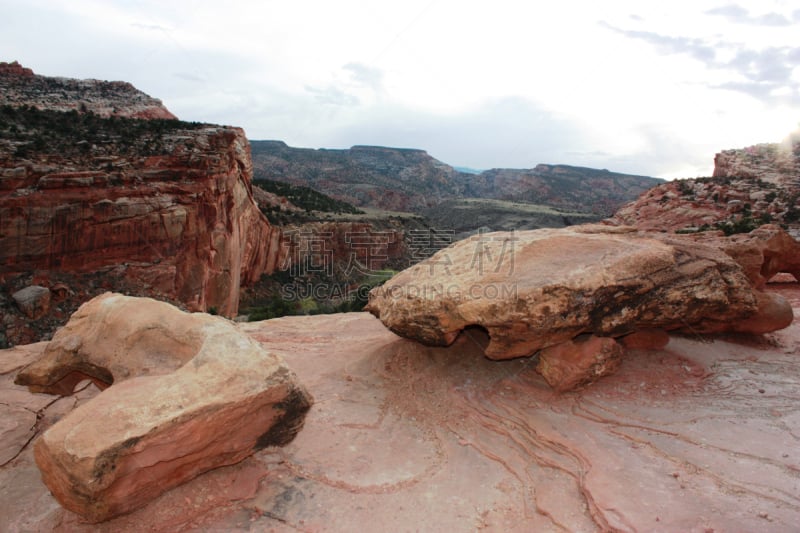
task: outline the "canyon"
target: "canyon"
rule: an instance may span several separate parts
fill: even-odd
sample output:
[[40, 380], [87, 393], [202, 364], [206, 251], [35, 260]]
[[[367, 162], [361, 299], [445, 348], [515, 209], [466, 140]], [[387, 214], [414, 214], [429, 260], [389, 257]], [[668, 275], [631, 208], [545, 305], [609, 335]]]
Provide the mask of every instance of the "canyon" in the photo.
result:
[[[346, 150], [293, 149], [279, 141], [248, 141], [240, 128], [177, 121], [161, 103], [125, 83], [40, 77], [17, 63], [0, 63], [0, 116], [0, 312], [3, 326], [0, 359], [0, 530], [137, 531], [213, 530], [342, 531], [365, 529], [475, 531], [793, 531], [800, 519], [798, 433], [800, 326], [800, 244], [797, 239], [798, 140], [719, 152], [712, 177], [670, 182], [564, 165], [542, 165], [526, 170], [495, 169], [469, 176], [419, 150], [361, 146]], [[313, 316], [309, 298], [295, 298], [304, 314], [243, 323], [225, 318], [297, 284], [330, 287], [334, 282], [353, 292], [371, 289], [367, 311]], [[286, 190], [273, 182], [320, 188]]]
[[445, 201], [469, 199], [485, 199], [538, 205], [566, 211], [575, 211], [600, 217], [612, 215], [615, 209], [639, 196], [644, 191], [663, 181], [659, 179], [574, 166], [541, 164], [532, 169], [492, 169], [475, 174], [462, 172], [434, 158], [423, 150], [368, 146], [356, 146], [345, 150], [293, 148], [280, 141], [251, 141], [256, 176], [314, 188], [359, 207], [370, 207], [393, 211], [406, 211], [428, 215]]

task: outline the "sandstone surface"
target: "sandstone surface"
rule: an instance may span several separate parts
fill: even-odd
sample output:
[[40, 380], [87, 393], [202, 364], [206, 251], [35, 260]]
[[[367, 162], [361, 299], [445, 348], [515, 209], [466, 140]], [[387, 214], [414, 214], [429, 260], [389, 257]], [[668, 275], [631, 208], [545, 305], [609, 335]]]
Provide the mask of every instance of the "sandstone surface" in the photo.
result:
[[[740, 265], [718, 248], [667, 235], [640, 233], [631, 228], [590, 225], [570, 228], [483, 234], [461, 241], [405, 271], [371, 292], [368, 309], [395, 333], [432, 345], [449, 345], [468, 326], [484, 327], [491, 339], [485, 354], [493, 360], [527, 356], [585, 333], [606, 337], [618, 337], [649, 328], [698, 332], [736, 330], [739, 322], [758, 314], [758, 298]], [[774, 330], [787, 324], [775, 324]]]
[[42, 434], [35, 443], [34, 455], [45, 483], [57, 500], [66, 508], [95, 523], [138, 509], [160, 494], [213, 468], [238, 463], [261, 448], [289, 443], [301, 426], [312, 399], [278, 355], [268, 352], [226, 320], [203, 314], [189, 315], [163, 302], [108, 293], [85, 304], [47, 346], [42, 358], [20, 372], [15, 383], [28, 386], [32, 391], [66, 394], [80, 381], [88, 378], [107, 390], [74, 410]]
[[[628, 532], [747, 531], [794, 532], [800, 519], [800, 499], [795, 489], [800, 461], [795, 435], [799, 433], [800, 323], [766, 336], [764, 340], [739, 337], [712, 340], [704, 336], [673, 336], [664, 349], [628, 352], [617, 372], [580, 391], [557, 395], [534, 369], [535, 358], [491, 362], [482, 355], [487, 336], [473, 329], [446, 348], [429, 347], [394, 335], [368, 313], [286, 318], [240, 325], [269, 351], [282, 356], [316, 397], [303, 429], [287, 447], [262, 450], [236, 465], [216, 469], [161, 495], [143, 508], [104, 523], [90, 525], [59, 506], [42, 483], [29, 446], [0, 470], [0, 530], [82, 533], [209, 531], [343, 532], [356, 530], [435, 531], [541, 531]], [[51, 396], [4, 389], [0, 378], [0, 408], [19, 400]], [[766, 290], [778, 291], [800, 310], [800, 290], [796, 283], [781, 283]], [[49, 412], [73, 398], [66, 398], [43, 411], [40, 430], [52, 423]]]
[[620, 366], [624, 350], [622, 346], [612, 338], [588, 335], [548, 347], [539, 352], [536, 369], [548, 383], [552, 387], [559, 392], [571, 390], [592, 383], [602, 377], [612, 374]]
[[735, 234], [725, 238], [718, 232], [701, 232], [690, 236], [696, 241], [720, 248], [741, 265], [754, 287], [761, 289], [778, 273], [790, 274], [800, 281], [800, 243], [777, 225], [769, 224], [760, 227], [748, 233]]

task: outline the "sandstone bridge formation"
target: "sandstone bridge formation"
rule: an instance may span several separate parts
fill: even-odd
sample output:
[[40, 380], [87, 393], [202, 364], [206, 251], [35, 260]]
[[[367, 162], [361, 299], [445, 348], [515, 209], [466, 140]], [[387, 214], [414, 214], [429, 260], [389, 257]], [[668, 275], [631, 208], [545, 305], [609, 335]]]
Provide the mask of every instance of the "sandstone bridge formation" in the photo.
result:
[[16, 382], [35, 392], [70, 394], [78, 381], [89, 378], [105, 390], [49, 428], [35, 443], [34, 454], [45, 484], [63, 506], [94, 523], [134, 510], [164, 492], [216, 467], [237, 463], [264, 447], [289, 443], [300, 428], [312, 399], [281, 359], [260, 346], [225, 319], [204, 314], [188, 314], [159, 301], [107, 293], [84, 304], [44, 349], [43, 357], [18, 374]]

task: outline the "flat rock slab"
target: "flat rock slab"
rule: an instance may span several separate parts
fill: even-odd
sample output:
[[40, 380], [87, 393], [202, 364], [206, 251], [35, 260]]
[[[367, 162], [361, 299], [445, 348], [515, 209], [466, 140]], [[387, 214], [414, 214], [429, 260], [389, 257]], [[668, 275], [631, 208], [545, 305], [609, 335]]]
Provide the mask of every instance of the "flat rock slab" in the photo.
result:
[[[486, 330], [490, 338], [485, 354], [495, 360], [531, 355], [544, 348], [565, 342], [587, 332], [600, 337], [619, 337], [643, 329], [680, 330], [706, 332], [735, 329], [742, 320], [760, 313], [758, 295], [739, 264], [717, 247], [700, 244], [689, 239], [637, 232], [632, 228], [586, 225], [567, 228], [480, 234], [451, 245], [371, 291], [368, 309], [396, 334], [432, 345], [447, 346], [466, 328], [476, 325]], [[766, 309], [773, 314], [749, 328], [779, 329], [791, 323], [791, 308], [784, 302], [770, 302]]]
[[[800, 322], [762, 338], [738, 336], [722, 341], [702, 336], [672, 337], [666, 348], [649, 351], [628, 350], [617, 372], [580, 391], [556, 395], [534, 369], [535, 358], [493, 362], [482, 355], [488, 338], [479, 330], [469, 330], [448, 348], [430, 347], [395, 336], [368, 313], [284, 318], [239, 326], [268, 350], [282, 356], [317, 399], [296, 439], [283, 448], [263, 450], [235, 465], [216, 469], [165, 493], [137, 511], [93, 526], [59, 507], [41, 482], [29, 450], [0, 471], [0, 530], [106, 533], [149, 531], [453, 531], [661, 531], [665, 532], [742, 531], [794, 532], [800, 520], [800, 497], [797, 492], [800, 424]], [[800, 286], [781, 283], [780, 293], [800, 310]]]
[[34, 455], [46, 485], [63, 506], [92, 522], [100, 522], [140, 507], [160, 494], [211, 469], [239, 462], [261, 448], [289, 443], [299, 429], [312, 400], [279, 356], [264, 349], [225, 319], [203, 314], [188, 314], [162, 302], [107, 293], [84, 304], [47, 346], [42, 358], [22, 371], [15, 381], [35, 391], [65, 393], [80, 380], [91, 379], [107, 390], [75, 409], [41, 435], [34, 445]]

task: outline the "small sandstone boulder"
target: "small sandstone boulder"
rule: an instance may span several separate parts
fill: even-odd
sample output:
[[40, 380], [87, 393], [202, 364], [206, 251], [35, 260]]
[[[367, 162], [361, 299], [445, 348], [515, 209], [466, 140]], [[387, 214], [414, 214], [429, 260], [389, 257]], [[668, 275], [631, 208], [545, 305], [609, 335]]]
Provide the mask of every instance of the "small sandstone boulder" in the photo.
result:
[[612, 338], [590, 335], [579, 337], [573, 340], [543, 349], [539, 353], [539, 359], [536, 369], [544, 378], [552, 388], [559, 392], [571, 390], [581, 386], [589, 384], [604, 376], [611, 374], [619, 367], [624, 351], [623, 347]]
[[30, 319], [37, 319], [47, 314], [50, 308], [51, 298], [51, 293], [48, 288], [36, 285], [33, 285], [20, 290], [14, 293], [12, 297], [21, 311]]
[[29, 386], [32, 391], [66, 393], [80, 380], [87, 377], [108, 388], [49, 428], [35, 443], [34, 454], [45, 484], [63, 506], [92, 522], [100, 522], [141, 507], [156, 496], [211, 469], [239, 462], [261, 448], [289, 443], [301, 427], [312, 400], [279, 356], [268, 352], [225, 319], [203, 314], [187, 314], [163, 302], [107, 293], [84, 304], [50, 342], [42, 358], [18, 374], [16, 383]]

